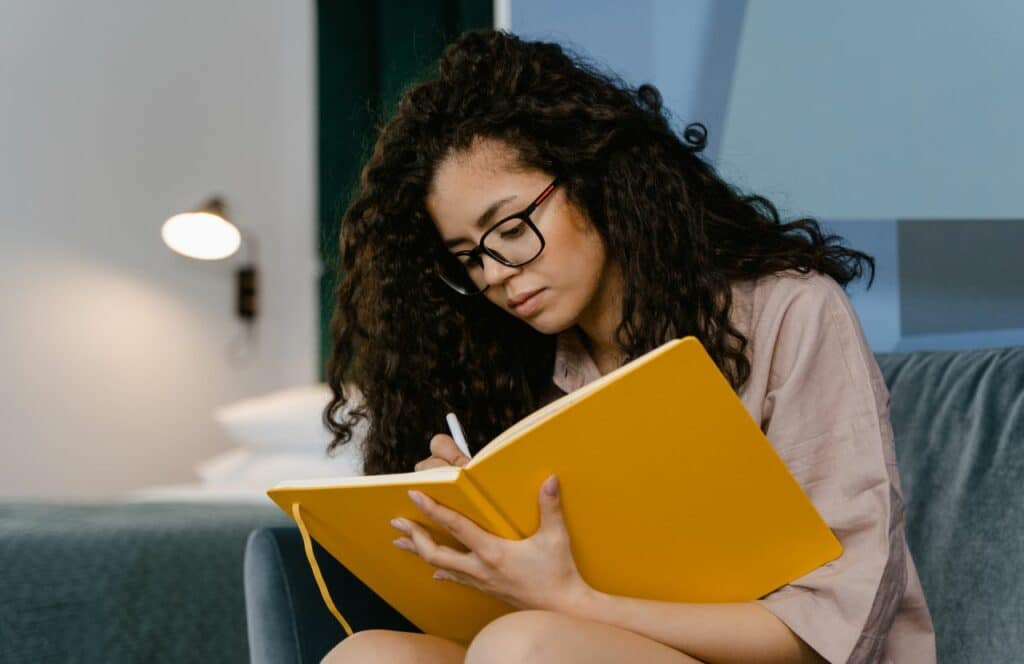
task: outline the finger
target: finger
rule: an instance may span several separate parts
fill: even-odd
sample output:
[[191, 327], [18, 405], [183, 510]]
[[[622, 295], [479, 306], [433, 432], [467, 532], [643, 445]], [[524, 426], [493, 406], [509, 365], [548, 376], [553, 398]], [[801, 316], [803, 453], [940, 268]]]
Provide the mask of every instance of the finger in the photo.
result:
[[436, 467], [451, 467], [450, 463], [444, 459], [439, 458], [435, 456], [432, 456], [419, 462], [414, 466], [414, 470], [418, 471]]
[[445, 581], [469, 586], [479, 588], [477, 581], [472, 577], [457, 571], [445, 569], [439, 569], [434, 573], [433, 578], [440, 581]]
[[408, 529], [406, 533], [411, 540], [416, 553], [426, 562], [436, 567], [442, 567], [450, 571], [459, 572], [472, 576], [482, 571], [478, 560], [470, 553], [459, 552], [447, 546], [437, 544], [426, 529], [416, 522], [408, 521]]
[[471, 520], [463, 515], [434, 501], [419, 491], [412, 490], [408, 492], [410, 497], [420, 510], [433, 521], [444, 528], [469, 549], [475, 551], [487, 550], [493, 547], [497, 538], [481, 528]]
[[439, 457], [447, 460], [450, 465], [456, 465], [460, 466], [464, 465], [470, 460], [459, 450], [452, 437], [446, 434], [437, 434], [430, 440], [430, 449], [432, 456]]
[[545, 531], [562, 532], [566, 530], [561, 502], [560, 488], [557, 476], [551, 474], [541, 485], [539, 493], [540, 524], [539, 531]]

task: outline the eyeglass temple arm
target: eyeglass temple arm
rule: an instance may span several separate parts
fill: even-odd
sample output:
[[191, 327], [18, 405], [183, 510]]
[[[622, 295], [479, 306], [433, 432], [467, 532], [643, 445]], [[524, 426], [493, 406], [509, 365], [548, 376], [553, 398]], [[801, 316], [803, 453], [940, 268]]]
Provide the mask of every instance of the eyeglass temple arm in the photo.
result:
[[556, 177], [538, 197], [534, 201], [526, 210], [527, 215], [544, 202], [549, 195], [551, 194], [558, 182], [559, 178]]

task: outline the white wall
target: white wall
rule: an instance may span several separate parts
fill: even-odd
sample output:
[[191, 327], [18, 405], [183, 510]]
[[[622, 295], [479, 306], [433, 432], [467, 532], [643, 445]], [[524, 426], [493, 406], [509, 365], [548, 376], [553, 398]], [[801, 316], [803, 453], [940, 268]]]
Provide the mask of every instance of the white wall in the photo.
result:
[[[0, 4], [0, 497], [99, 498], [147, 485], [194, 481], [194, 464], [230, 446], [210, 417], [215, 406], [283, 386], [316, 381], [317, 339], [314, 117], [314, 8], [312, 2], [181, 0], [173, 2], [47, 0]], [[241, 259], [204, 263], [175, 255], [160, 242], [159, 226], [169, 214], [196, 205], [212, 193], [223, 194], [238, 225], [256, 232], [260, 241], [263, 296], [256, 351], [248, 363], [239, 367], [226, 360], [226, 346], [243, 330], [234, 313], [234, 272]]]

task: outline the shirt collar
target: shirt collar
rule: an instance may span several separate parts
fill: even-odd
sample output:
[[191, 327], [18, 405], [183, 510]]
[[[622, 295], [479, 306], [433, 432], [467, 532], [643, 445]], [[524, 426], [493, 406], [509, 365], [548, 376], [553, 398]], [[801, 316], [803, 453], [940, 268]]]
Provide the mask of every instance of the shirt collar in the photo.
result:
[[579, 329], [575, 325], [557, 335], [557, 341], [553, 377], [554, 384], [565, 393], [569, 393], [600, 377], [600, 372], [582, 342]]

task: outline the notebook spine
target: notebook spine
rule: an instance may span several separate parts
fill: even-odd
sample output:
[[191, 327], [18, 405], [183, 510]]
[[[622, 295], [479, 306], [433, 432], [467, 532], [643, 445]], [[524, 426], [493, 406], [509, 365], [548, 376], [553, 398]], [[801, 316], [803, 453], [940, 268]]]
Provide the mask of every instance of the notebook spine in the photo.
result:
[[500, 508], [490, 500], [482, 489], [473, 479], [467, 469], [463, 469], [459, 476], [466, 481], [462, 484], [468, 496], [493, 526], [492, 534], [508, 539], [522, 539], [527, 536], [518, 530], [514, 524]]

